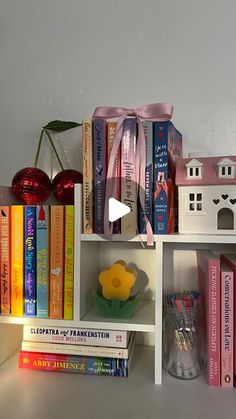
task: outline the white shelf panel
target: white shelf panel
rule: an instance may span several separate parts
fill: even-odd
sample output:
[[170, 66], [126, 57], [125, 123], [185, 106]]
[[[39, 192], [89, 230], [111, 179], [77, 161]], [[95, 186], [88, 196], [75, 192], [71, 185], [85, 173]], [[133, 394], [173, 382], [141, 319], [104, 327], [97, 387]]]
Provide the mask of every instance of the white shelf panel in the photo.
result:
[[81, 241], [100, 241], [123, 242], [140, 242], [142, 238], [143, 242], [146, 242], [147, 240], [147, 236], [145, 235], [138, 235], [134, 237], [133, 236], [118, 234], [113, 234], [110, 239], [108, 239], [102, 236], [95, 234], [81, 234]]
[[80, 322], [81, 327], [90, 328], [101, 328], [106, 329], [125, 330], [129, 330], [145, 332], [155, 332], [155, 305], [154, 301], [141, 301], [137, 312], [131, 318], [127, 319], [110, 319], [100, 316], [97, 312], [94, 306], [87, 312]]
[[[217, 234], [216, 235], [210, 234], [181, 234], [175, 233], [177, 234], [163, 235], [154, 235], [154, 242], [160, 242], [167, 243], [165, 242], [182, 243], [219, 243], [236, 244], [236, 236], [231, 234], [227, 235], [223, 235]], [[101, 242], [105, 241], [116, 242], [139, 242], [143, 241], [145, 244], [147, 241], [147, 235], [138, 235], [134, 237], [118, 234], [112, 235], [110, 241], [103, 237], [96, 234], [81, 234], [81, 241]]]
[[35, 326], [39, 325], [47, 326], [74, 327], [78, 327], [78, 321], [72, 320], [58, 320], [46, 318], [28, 317], [23, 317], [25, 316], [20, 317], [4, 316], [0, 316], [0, 324], [14, 324], [25, 325], [23, 324]]

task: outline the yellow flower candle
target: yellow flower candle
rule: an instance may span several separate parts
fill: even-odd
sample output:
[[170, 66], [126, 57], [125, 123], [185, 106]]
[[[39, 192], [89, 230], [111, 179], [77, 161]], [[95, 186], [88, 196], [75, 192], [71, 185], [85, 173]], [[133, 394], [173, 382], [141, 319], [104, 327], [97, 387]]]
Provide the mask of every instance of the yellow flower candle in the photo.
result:
[[108, 268], [101, 272], [98, 279], [102, 287], [102, 294], [104, 298], [112, 300], [126, 300], [130, 297], [131, 289], [135, 283], [137, 276], [137, 272], [133, 269], [129, 268], [123, 260], [117, 261]]

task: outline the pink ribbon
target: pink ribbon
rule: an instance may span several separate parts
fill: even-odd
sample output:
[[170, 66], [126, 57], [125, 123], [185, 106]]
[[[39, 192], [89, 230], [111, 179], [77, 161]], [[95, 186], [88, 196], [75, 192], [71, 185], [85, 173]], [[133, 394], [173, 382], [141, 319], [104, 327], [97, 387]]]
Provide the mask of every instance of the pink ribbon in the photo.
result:
[[[136, 153], [136, 181], [139, 186], [139, 196], [141, 207], [144, 212], [147, 231], [147, 245], [153, 245], [153, 233], [151, 225], [144, 210], [145, 206], [145, 180], [146, 158], [146, 154], [145, 135], [142, 121], [147, 120], [163, 122], [171, 119], [173, 112], [173, 105], [165, 103], [156, 103], [133, 109], [110, 107], [97, 107], [94, 112], [93, 118], [106, 118], [104, 119], [118, 118], [115, 135], [109, 161], [107, 173], [107, 180], [114, 178], [115, 164], [115, 159], [121, 142], [123, 129], [123, 123], [127, 116], [135, 116], [138, 124], [138, 135]], [[111, 186], [111, 182], [107, 183], [105, 200], [104, 217], [104, 230], [105, 236], [110, 237], [112, 233], [112, 226], [109, 222], [108, 215], [108, 199], [114, 195], [116, 188], [116, 179]]]

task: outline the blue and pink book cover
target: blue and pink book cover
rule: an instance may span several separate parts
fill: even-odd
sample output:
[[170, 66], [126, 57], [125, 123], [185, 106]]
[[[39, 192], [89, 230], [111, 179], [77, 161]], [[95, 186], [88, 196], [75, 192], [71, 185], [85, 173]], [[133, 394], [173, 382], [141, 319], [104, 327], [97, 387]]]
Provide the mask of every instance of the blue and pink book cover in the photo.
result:
[[36, 245], [37, 251], [36, 258], [37, 280], [37, 317], [48, 318], [48, 300], [49, 278], [49, 272], [48, 268], [49, 264], [49, 210], [48, 206], [42, 206], [38, 205], [36, 211]]
[[94, 220], [94, 231], [96, 234], [100, 234], [104, 233], [104, 215], [105, 193], [106, 165], [106, 123], [104, 119], [95, 119], [93, 122], [94, 159], [94, 176], [93, 174], [94, 182]]
[[154, 208], [154, 212], [153, 216], [154, 220], [154, 234], [169, 234], [174, 232], [175, 226], [175, 221], [177, 214], [176, 192], [175, 185], [175, 170], [176, 160], [182, 156], [182, 135], [174, 126], [171, 121], [166, 121], [164, 122], [154, 122], [154, 129], [153, 133], [154, 137], [154, 190], [153, 194]]
[[25, 302], [25, 316], [36, 316], [36, 208], [32, 206], [24, 206], [24, 249], [25, 253], [24, 264], [24, 280]]

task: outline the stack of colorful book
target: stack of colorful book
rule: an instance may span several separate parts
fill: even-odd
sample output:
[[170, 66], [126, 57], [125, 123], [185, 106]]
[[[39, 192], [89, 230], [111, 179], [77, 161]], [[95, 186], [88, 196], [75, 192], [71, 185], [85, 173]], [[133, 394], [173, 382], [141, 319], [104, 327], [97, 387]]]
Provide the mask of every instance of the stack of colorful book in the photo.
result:
[[73, 288], [74, 274], [73, 270], [74, 262], [74, 209], [72, 205], [33, 206], [13, 205], [13, 206], [0, 206], [0, 267], [1, 271], [0, 284], [0, 299], [1, 315], [49, 317], [55, 319], [73, 319]]
[[223, 253], [218, 255], [209, 250], [197, 250], [197, 258], [199, 285], [199, 290], [203, 297], [205, 310], [207, 345], [207, 356], [208, 354], [207, 364], [208, 384], [211, 386], [231, 387], [236, 386], [236, 335], [235, 331], [236, 319], [236, 289], [235, 285], [236, 271], [236, 254], [227, 254]]
[[23, 329], [23, 339], [19, 356], [18, 366], [22, 368], [51, 371], [73, 372], [83, 374], [107, 375], [123, 377], [127, 377], [130, 369], [131, 358], [134, 348], [135, 332], [107, 330], [54, 327], [39, 326], [35, 327], [25, 325]]
[[[115, 157], [114, 177], [116, 181], [115, 189], [113, 197], [119, 201], [130, 207], [130, 213], [121, 219], [113, 222], [113, 233], [129, 234], [146, 233], [145, 213], [151, 224], [155, 234], [164, 234], [174, 232], [176, 226], [177, 214], [175, 179], [175, 161], [182, 156], [182, 136], [170, 121], [160, 122], [144, 121], [143, 125], [145, 136], [146, 157], [145, 180], [145, 203], [144, 208], [140, 207], [137, 184], [137, 175], [136, 158], [138, 137], [137, 132], [137, 120], [133, 117], [127, 117], [124, 122], [121, 143]], [[83, 121], [83, 233], [104, 234], [104, 209], [106, 190], [106, 179], [108, 166], [115, 136], [117, 122], [100, 119], [88, 119]]]

